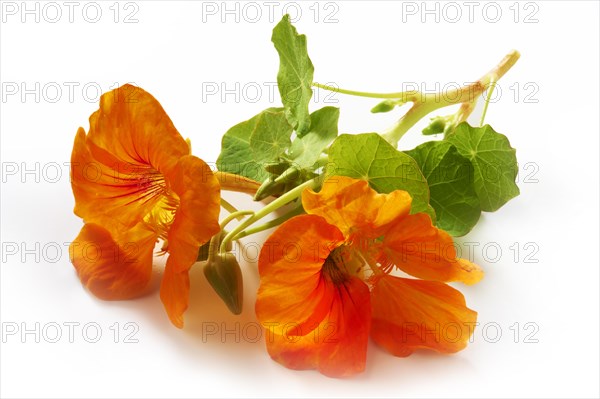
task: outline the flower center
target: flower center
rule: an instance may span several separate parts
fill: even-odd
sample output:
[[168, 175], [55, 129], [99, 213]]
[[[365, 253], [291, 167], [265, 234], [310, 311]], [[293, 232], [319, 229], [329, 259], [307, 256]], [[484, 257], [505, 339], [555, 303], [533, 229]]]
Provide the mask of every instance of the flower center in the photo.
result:
[[[388, 274], [393, 270], [394, 266], [387, 258], [382, 241], [382, 238], [376, 238], [374, 239], [364, 239], [353, 241], [352, 246], [354, 256], [362, 261], [362, 265], [365, 269], [363, 274], [379, 274], [383, 273]], [[368, 276], [362, 276], [366, 278]]]
[[335, 248], [326, 259], [323, 266], [323, 274], [331, 280], [336, 285], [342, 284], [348, 280], [351, 276], [360, 276], [362, 269], [362, 261], [353, 255], [353, 252], [348, 245], [342, 245], [342, 246]]
[[[159, 200], [143, 220], [148, 224], [158, 233], [158, 237], [167, 243], [168, 234], [170, 227], [173, 222], [177, 208], [179, 204], [179, 200], [176, 194], [167, 190], [157, 199]], [[166, 251], [166, 246], [164, 246], [162, 250]]]
[[157, 232], [158, 237], [165, 242], [160, 253], [164, 254], [167, 250], [168, 242], [167, 240], [170, 227], [174, 219], [176, 211], [179, 205], [179, 197], [170, 188], [162, 173], [150, 167], [138, 170], [137, 175], [138, 200], [147, 204], [153, 204], [149, 212], [144, 216], [143, 221]]

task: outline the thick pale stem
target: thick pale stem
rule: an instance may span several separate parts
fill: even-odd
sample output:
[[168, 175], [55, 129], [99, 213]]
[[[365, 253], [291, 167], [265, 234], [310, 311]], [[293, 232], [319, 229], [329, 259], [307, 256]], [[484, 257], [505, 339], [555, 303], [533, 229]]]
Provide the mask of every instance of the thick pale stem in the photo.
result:
[[474, 110], [476, 106], [476, 101], [471, 102], [463, 103], [457, 112], [456, 111], [454, 122], [454, 126], [466, 121], [471, 114]]
[[401, 102], [412, 102], [413, 105], [404, 116], [382, 135], [390, 143], [395, 146], [403, 135], [420, 120], [433, 111], [447, 106], [459, 104], [463, 105], [460, 110], [456, 120], [463, 120], [470, 115], [474, 108], [478, 98], [489, 86], [494, 84], [516, 63], [520, 56], [519, 51], [513, 50], [504, 57], [497, 66], [492, 69], [476, 82], [444, 93], [421, 93], [417, 91], [410, 91], [390, 93], [377, 93], [356, 91], [343, 89], [314, 82], [312, 86], [335, 92], [362, 97], [399, 100]]
[[516, 63], [520, 56], [519, 51], [513, 50], [503, 58], [499, 64], [477, 81], [469, 85], [444, 93], [436, 93], [418, 94], [413, 105], [403, 117], [386, 132], [382, 136], [395, 147], [401, 137], [413, 126], [421, 119], [433, 111], [451, 105], [462, 104], [457, 120], [464, 121], [474, 109], [476, 101], [488, 87], [496, 82]]
[[222, 190], [240, 192], [249, 194], [254, 195], [260, 186], [260, 183], [248, 178], [238, 175], [220, 171], [215, 171], [214, 175], [219, 181]]

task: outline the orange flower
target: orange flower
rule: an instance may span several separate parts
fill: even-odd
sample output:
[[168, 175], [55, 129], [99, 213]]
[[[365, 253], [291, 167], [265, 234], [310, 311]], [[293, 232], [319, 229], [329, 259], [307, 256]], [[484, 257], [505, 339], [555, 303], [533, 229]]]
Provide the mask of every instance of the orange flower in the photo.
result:
[[[328, 376], [346, 376], [362, 371], [365, 366], [368, 336], [396, 356], [409, 356], [415, 349], [426, 348], [449, 354], [466, 347], [476, 320], [476, 312], [467, 308], [463, 295], [443, 282], [456, 281], [472, 284], [482, 279], [483, 273], [476, 265], [457, 257], [450, 235], [432, 225], [430, 217], [424, 214], [410, 215], [411, 196], [400, 190], [387, 194], [377, 194], [366, 181], [337, 176], [326, 181], [319, 193], [308, 190], [303, 193], [302, 201], [307, 214], [295, 217], [282, 224], [266, 241], [259, 257], [260, 286], [256, 306], [257, 317], [266, 329], [267, 348], [272, 358], [291, 369], [317, 369]], [[394, 266], [418, 279], [404, 278], [391, 275]]]
[[169, 254], [160, 289], [160, 296], [170, 319], [178, 327], [183, 327], [183, 314], [188, 307], [189, 295], [189, 270], [197, 258], [199, 247], [219, 231], [220, 191], [219, 183], [207, 164], [197, 157], [190, 155], [190, 147], [178, 132], [158, 101], [142, 89], [127, 85], [102, 95], [99, 109], [91, 115], [89, 134], [80, 127], [75, 138], [71, 161], [72, 187], [75, 199], [75, 214], [83, 218], [85, 224], [70, 247], [72, 262], [83, 284], [100, 299], [119, 300], [138, 296], [144, 293], [151, 277], [153, 253], [158, 238], [164, 240], [163, 251]]

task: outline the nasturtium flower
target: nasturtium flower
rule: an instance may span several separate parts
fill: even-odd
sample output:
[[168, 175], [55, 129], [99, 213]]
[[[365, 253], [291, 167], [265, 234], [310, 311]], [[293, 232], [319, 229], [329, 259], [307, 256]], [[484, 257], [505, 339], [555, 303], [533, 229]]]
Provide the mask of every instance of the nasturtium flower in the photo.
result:
[[71, 160], [72, 187], [75, 199], [75, 214], [82, 218], [85, 224], [69, 248], [72, 262], [83, 284], [97, 297], [108, 300], [120, 300], [135, 297], [145, 293], [152, 274], [154, 248], [159, 239], [163, 241], [161, 253], [169, 253], [160, 288], [160, 296], [170, 320], [178, 327], [183, 327], [183, 314], [188, 306], [190, 285], [188, 271], [197, 259], [198, 249], [219, 231], [220, 191], [219, 181], [205, 162], [190, 154], [190, 145], [181, 136], [158, 101], [142, 89], [128, 84], [101, 96], [99, 109], [89, 117], [90, 128], [88, 134], [80, 127], [76, 135]]
[[[316, 369], [328, 376], [346, 376], [365, 370], [368, 335], [378, 344], [396, 356], [409, 356], [415, 349], [425, 348], [444, 353], [456, 352], [466, 347], [478, 314], [467, 307], [463, 295], [445, 283], [453, 281], [474, 284], [483, 277], [482, 269], [466, 260], [457, 257], [451, 236], [434, 226], [427, 214], [410, 214], [411, 196], [402, 190], [379, 195], [363, 180], [335, 176], [324, 182], [320, 193], [305, 189], [301, 200], [307, 214], [294, 217], [283, 223], [266, 241], [259, 257], [260, 284], [256, 305], [257, 317], [265, 328], [267, 349], [273, 359], [291, 369]], [[415, 278], [408, 278], [390, 274], [397, 269]]]

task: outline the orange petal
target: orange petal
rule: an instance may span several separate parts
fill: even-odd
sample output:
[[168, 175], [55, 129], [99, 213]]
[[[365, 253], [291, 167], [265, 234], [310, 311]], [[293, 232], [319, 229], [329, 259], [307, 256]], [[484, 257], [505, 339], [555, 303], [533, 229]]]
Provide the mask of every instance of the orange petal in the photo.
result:
[[179, 196], [179, 205], [176, 210], [175, 217], [168, 233], [168, 258], [161, 286], [161, 299], [172, 323], [179, 328], [183, 328], [183, 315], [188, 307], [189, 299], [189, 270], [197, 260], [199, 247], [209, 241], [211, 237], [221, 231], [218, 221], [220, 209], [220, 192], [219, 183], [211, 171], [208, 165], [195, 156], [188, 155], [181, 158], [167, 177], [172, 189]]
[[367, 181], [343, 176], [333, 176], [324, 182], [320, 192], [316, 193], [311, 190], [305, 190], [302, 196], [303, 206], [307, 213], [322, 216], [329, 223], [336, 226], [348, 237], [357, 233], [366, 238], [376, 238], [382, 235], [388, 227], [409, 213], [412, 200], [408, 192], [397, 190], [387, 194], [379, 194], [369, 186]]
[[72, 186], [75, 198], [75, 213], [88, 222], [96, 222], [113, 232], [131, 228], [150, 212], [161, 199], [166, 190], [164, 175], [172, 170], [179, 159], [189, 153], [189, 147], [177, 131], [167, 115], [156, 99], [141, 89], [128, 84], [120, 88], [104, 94], [100, 101], [100, 109], [90, 116], [90, 130], [87, 136], [82, 128], [77, 131], [71, 159]]
[[329, 306], [329, 312], [323, 320], [312, 332], [306, 335], [300, 335], [298, 325], [292, 323], [286, 324], [273, 323], [266, 325], [266, 341], [268, 352], [273, 359], [286, 367], [293, 369], [318, 369], [322, 374], [333, 377], [342, 377], [352, 375], [363, 371], [365, 367], [368, 338], [370, 326], [370, 307], [369, 290], [366, 284], [356, 278], [351, 278], [341, 286], [337, 287]]
[[155, 98], [141, 88], [127, 84], [100, 96], [100, 109], [90, 116], [90, 131], [88, 135], [91, 150], [95, 159], [107, 165], [112, 165], [116, 160], [136, 165], [151, 165], [162, 173], [168, 173], [175, 164], [179, 158], [190, 153], [190, 147], [176, 129], [165, 111]]
[[416, 349], [423, 348], [430, 349], [443, 353], [453, 353], [465, 348], [472, 333], [477, 319], [477, 313], [466, 306], [464, 297], [460, 292], [443, 283], [403, 278], [387, 275], [375, 279], [372, 294], [372, 325], [371, 334], [376, 343], [380, 345], [396, 356], [408, 356]]
[[77, 237], [71, 244], [69, 248], [72, 262], [82, 282], [93, 294], [102, 299], [109, 300], [120, 300], [135, 297], [143, 293], [150, 279], [152, 270], [152, 257], [156, 236], [154, 232], [147, 229], [141, 224], [128, 231], [120, 237], [115, 238], [104, 228], [96, 224], [86, 223]]
[[141, 221], [146, 214], [151, 211], [159, 200], [161, 196], [154, 196], [158, 187], [153, 183], [164, 184], [164, 178], [156, 171], [146, 167], [139, 166], [135, 167], [130, 164], [117, 160], [113, 165], [108, 166], [97, 161], [92, 157], [84, 130], [80, 127], [76, 136], [71, 158], [71, 184], [75, 199], [75, 213], [87, 222], [94, 222], [103, 226], [112, 232], [117, 233], [131, 228]]
[[189, 299], [190, 283], [188, 271], [180, 272], [174, 271], [173, 264], [170, 257], [167, 262], [161, 283], [160, 292], [160, 298], [171, 321], [177, 328], [183, 328], [184, 323], [183, 318], [183, 314], [188, 309]]
[[382, 244], [385, 257], [403, 271], [414, 276], [422, 279], [447, 282], [458, 281], [470, 284], [476, 283], [483, 277], [483, 273], [479, 267], [465, 260], [458, 260], [452, 238], [445, 232], [433, 226], [430, 217], [422, 213], [406, 216], [401, 222], [394, 225], [387, 231]]
[[179, 198], [179, 205], [176, 210], [175, 217], [168, 233], [168, 250], [174, 272], [187, 272], [197, 259], [199, 247], [210, 240], [210, 238], [220, 231], [219, 221], [220, 203], [220, 187], [218, 181], [207, 164], [195, 156], [187, 155], [180, 159], [170, 173], [166, 176], [171, 188]]
[[484, 276], [484, 272], [477, 264], [473, 263], [466, 259], [458, 258], [457, 261], [459, 266], [462, 270], [460, 281], [468, 285], [472, 285], [478, 283]]
[[263, 323], [276, 323], [282, 325], [292, 323], [298, 325], [302, 334], [307, 334], [315, 328], [329, 312], [335, 288], [321, 273], [323, 265], [331, 250], [343, 243], [344, 239], [340, 231], [320, 217], [313, 215], [299, 215], [285, 222], [266, 240], [260, 254], [258, 264], [261, 281], [256, 302], [256, 311], [259, 321]]

